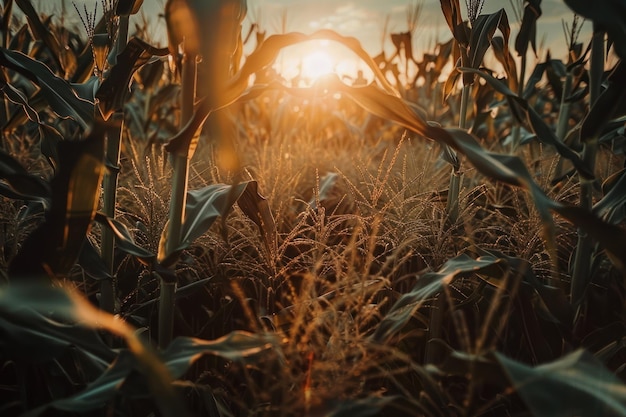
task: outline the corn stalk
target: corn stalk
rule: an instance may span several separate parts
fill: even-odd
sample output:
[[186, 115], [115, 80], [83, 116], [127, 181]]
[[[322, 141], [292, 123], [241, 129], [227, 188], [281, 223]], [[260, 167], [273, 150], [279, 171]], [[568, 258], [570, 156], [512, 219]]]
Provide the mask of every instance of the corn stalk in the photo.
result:
[[[593, 240], [584, 230], [578, 229], [578, 241], [574, 261], [574, 267], [570, 285], [570, 292], [571, 301], [574, 306], [579, 306], [582, 301], [589, 280], [590, 268], [594, 253], [593, 248]], [[601, 30], [594, 24], [594, 29], [591, 49], [590, 72], [590, 109], [594, 105], [600, 96], [604, 67], [605, 54], [604, 45], [605, 32]], [[582, 159], [591, 173], [595, 171], [598, 137], [597, 136], [589, 138], [581, 138], [584, 142]], [[580, 205], [583, 209], [591, 210], [593, 205], [593, 180], [580, 179]]]
[[[111, 218], [115, 218], [115, 211], [117, 196], [118, 179], [121, 151], [121, 145], [124, 128], [123, 121], [123, 111], [118, 111], [108, 122], [111, 128], [107, 129], [107, 139], [105, 159], [108, 168], [103, 179], [103, 210], [105, 215]], [[115, 285], [114, 262], [115, 236], [110, 229], [104, 228], [102, 232], [101, 254], [111, 278], [102, 280], [100, 286], [101, 297], [100, 302], [101, 309], [110, 313], [115, 312]], [[120, 16], [115, 49], [116, 54], [120, 53], [126, 47], [128, 40], [129, 16]]]

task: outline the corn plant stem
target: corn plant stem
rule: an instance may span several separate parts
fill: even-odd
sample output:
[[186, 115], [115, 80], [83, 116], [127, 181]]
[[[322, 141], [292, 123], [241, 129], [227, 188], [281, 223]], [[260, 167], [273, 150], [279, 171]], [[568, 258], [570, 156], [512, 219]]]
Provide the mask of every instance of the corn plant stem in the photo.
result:
[[[119, 169], [122, 137], [124, 129], [123, 120], [123, 112], [116, 112], [110, 120], [115, 128], [108, 129], [107, 136], [106, 160], [110, 169], [106, 171], [103, 181], [103, 210], [106, 217], [115, 218]], [[111, 313], [115, 313], [115, 286], [114, 261], [115, 235], [110, 229], [104, 228], [102, 232], [101, 255], [111, 279], [102, 280], [100, 284], [100, 309]], [[128, 38], [129, 16], [120, 16], [117, 38], [116, 52], [120, 53], [127, 46]]]
[[[457, 167], [453, 167], [450, 178], [447, 201], [446, 208], [446, 212], [450, 223], [454, 224], [458, 221], [459, 207], [459, 200], [460, 186], [462, 175]], [[462, 90], [461, 97], [460, 115], [459, 126], [462, 130], [467, 128], [467, 110], [469, 99], [471, 85], [464, 85]]]
[[567, 99], [571, 94], [573, 79], [572, 73], [568, 72], [564, 83], [560, 106], [559, 116], [556, 133], [557, 137], [563, 141], [564, 141], [566, 136], [570, 115], [570, 111], [571, 103]]
[[[184, 223], [189, 171], [189, 162], [188, 153], [173, 155], [173, 166], [172, 187], [166, 246], [166, 250], [168, 255], [175, 251], [181, 242], [183, 221]], [[174, 296], [176, 289], [176, 282], [172, 283], [160, 278], [159, 326], [159, 337], [158, 344], [161, 349], [166, 348], [172, 340], [175, 303]], [[181, 96], [181, 129], [193, 115], [193, 107], [195, 98], [196, 78], [196, 55], [185, 54], [182, 61]]]
[[[590, 268], [593, 256], [593, 241], [583, 230], [578, 229], [578, 242], [575, 255], [573, 272], [570, 284], [570, 301], [577, 308], [582, 301], [589, 280]], [[590, 67], [590, 108], [594, 105], [600, 94], [604, 68], [604, 31], [599, 30], [594, 26], [594, 32], [592, 40]], [[581, 138], [584, 142], [582, 159], [591, 172], [595, 171], [598, 137], [592, 138]], [[585, 209], [591, 210], [593, 203], [593, 181], [580, 178], [580, 206]]]
[[[527, 58], [526, 54], [521, 55], [520, 73], [518, 83], [518, 88], [517, 95], [521, 98], [523, 94], [525, 82], [527, 62]], [[513, 128], [513, 139], [511, 145], [511, 153], [515, 153], [520, 145], [521, 139], [521, 127], [518, 123]]]
[[[447, 218], [451, 224], [455, 224], [458, 219], [459, 206], [458, 202], [462, 175], [456, 167], [453, 167], [450, 178], [446, 208]], [[445, 292], [441, 292], [436, 298], [430, 318], [429, 329], [429, 340], [431, 341], [441, 337], [442, 331], [444, 311], [446, 307], [446, 296]], [[467, 128], [467, 110], [469, 99], [471, 85], [464, 85], [461, 94], [461, 99], [459, 126], [462, 130]], [[436, 344], [432, 343], [428, 343], [425, 352], [425, 363], [429, 364], [438, 363], [442, 354]]]

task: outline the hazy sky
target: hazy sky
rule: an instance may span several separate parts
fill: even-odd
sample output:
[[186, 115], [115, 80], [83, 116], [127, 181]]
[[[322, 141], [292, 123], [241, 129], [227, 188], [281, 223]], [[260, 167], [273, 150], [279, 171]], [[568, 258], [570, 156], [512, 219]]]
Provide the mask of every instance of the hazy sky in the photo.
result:
[[[247, 23], [256, 22], [269, 33], [280, 32], [284, 16], [287, 31], [297, 31], [309, 33], [321, 28], [333, 29], [344, 35], [354, 36], [360, 40], [366, 50], [371, 54], [376, 55], [384, 48], [390, 52], [392, 47], [388, 35], [383, 44], [382, 36], [385, 19], [389, 18], [388, 32], [399, 32], [407, 30], [407, 7], [416, 4], [415, 0], [248, 0], [248, 12]], [[562, 20], [571, 23], [573, 15], [562, 0], [543, 0], [541, 5], [543, 14], [538, 23], [538, 43], [544, 45], [544, 51], [549, 48], [555, 57], [564, 58], [565, 39], [562, 27]], [[416, 0], [423, 5], [414, 36], [415, 53], [418, 57], [424, 49], [428, 50], [438, 41], [447, 41], [451, 36], [442, 14], [439, 0]], [[160, 40], [164, 45], [165, 39], [165, 26], [163, 20], [156, 17], [163, 11], [165, 0], [144, 0], [143, 10], [148, 19], [153, 23], [152, 41]], [[511, 36], [513, 41], [519, 25], [510, 3], [520, 4], [523, 0], [485, 0], [483, 13], [492, 13], [503, 7], [506, 9], [512, 30]], [[51, 2], [40, 0], [40, 9], [53, 8], [58, 12], [62, 0], [55, 0]], [[591, 26], [591, 22], [586, 22], [580, 40], [587, 41]], [[75, 0], [81, 9], [83, 2], [93, 8], [94, 0]], [[65, 0], [67, 12], [71, 15], [76, 15], [70, 1]], [[465, 0], [460, 0], [462, 9], [465, 10]], [[355, 60], [355, 57], [345, 58]]]
[[[372, 54], [381, 50], [381, 36], [386, 16], [390, 18], [389, 29], [392, 32], [406, 31], [406, 9], [417, 0], [248, 0], [249, 13], [247, 18], [257, 22], [270, 33], [280, 30], [282, 15], [286, 16], [287, 30], [292, 31], [311, 32], [320, 28], [332, 28], [343, 34], [357, 37]], [[571, 21], [572, 13], [562, 0], [543, 0], [541, 5], [543, 13], [538, 26], [538, 41], [545, 37], [545, 45], [551, 49], [562, 49], [564, 44], [564, 38], [561, 20]], [[423, 6], [414, 40], [416, 47], [422, 48], [431, 45], [435, 39], [447, 40], [450, 35], [441, 11], [439, 0], [422, 0]], [[521, 3], [523, 0], [485, 0], [483, 13], [490, 13], [504, 7], [507, 11], [512, 28], [512, 37], [516, 34], [518, 23], [509, 3]], [[144, 0], [143, 9], [152, 22], [158, 20], [157, 16], [163, 9], [166, 0]], [[51, 2], [40, 0], [40, 8], [58, 8], [63, 0], [55, 0]], [[92, 6], [95, 0], [75, 0], [76, 5], [86, 4]], [[70, 0], [65, 0], [69, 14], [75, 14]], [[155, 32], [164, 30], [163, 22], [155, 27]], [[460, 0], [463, 10], [465, 0]], [[588, 30], [591, 25], [587, 23]]]

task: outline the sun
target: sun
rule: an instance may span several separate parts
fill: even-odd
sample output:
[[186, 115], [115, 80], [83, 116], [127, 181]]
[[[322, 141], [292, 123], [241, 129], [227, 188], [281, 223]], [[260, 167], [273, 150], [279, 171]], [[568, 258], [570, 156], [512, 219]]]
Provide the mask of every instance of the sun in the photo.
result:
[[313, 81], [328, 74], [333, 73], [335, 69], [336, 63], [332, 56], [327, 52], [323, 50], [315, 50], [303, 56], [301, 63], [301, 77], [308, 80]]

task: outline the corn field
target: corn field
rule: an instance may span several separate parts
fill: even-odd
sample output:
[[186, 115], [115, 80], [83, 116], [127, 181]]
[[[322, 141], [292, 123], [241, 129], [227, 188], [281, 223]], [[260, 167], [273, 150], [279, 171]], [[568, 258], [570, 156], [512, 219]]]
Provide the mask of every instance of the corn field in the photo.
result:
[[[482, 12], [483, 1], [440, 0], [441, 22], [449, 28], [448, 39], [420, 52], [412, 45], [422, 5], [418, 0], [407, 8], [407, 31], [382, 35], [395, 49], [371, 56], [356, 39], [331, 30], [271, 33], [252, 17], [246, 0], [167, 0], [161, 13], [167, 28], [167, 46], [154, 44], [147, 26], [130, 21], [142, 12], [143, 0], [102, 0], [93, 10], [78, 3], [63, 16], [43, 15], [32, 0], [3, 0], [0, 9], [0, 124], [0, 416], [313, 416], [626, 416], [626, 66], [626, 0], [563, 0], [573, 13], [564, 26], [566, 52], [561, 58], [537, 46], [537, 21], [542, 18], [541, 0], [519, 0], [515, 14]], [[331, 71], [305, 83], [286, 78], [275, 68], [281, 52], [312, 41], [332, 42], [353, 53], [370, 76], [341, 77]], [[580, 37], [581, 24], [592, 28], [590, 39]]]

